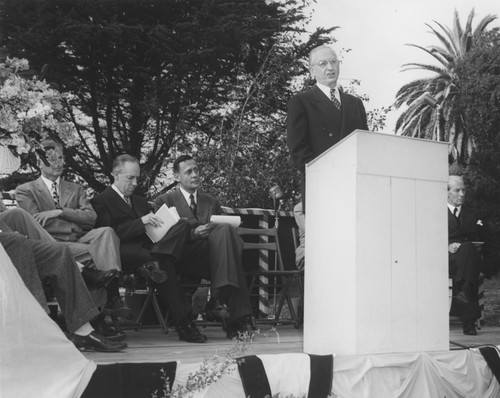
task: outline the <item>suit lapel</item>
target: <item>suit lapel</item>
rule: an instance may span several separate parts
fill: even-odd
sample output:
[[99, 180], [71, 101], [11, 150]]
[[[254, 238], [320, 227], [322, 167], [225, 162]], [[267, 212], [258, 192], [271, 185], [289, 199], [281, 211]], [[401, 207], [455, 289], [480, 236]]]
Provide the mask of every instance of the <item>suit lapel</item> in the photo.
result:
[[208, 223], [209, 221], [209, 213], [210, 205], [205, 195], [199, 191], [198, 190], [197, 200], [198, 198], [197, 208], [198, 220], [203, 224]]
[[69, 185], [65, 180], [61, 179], [60, 180], [60, 190], [59, 188], [60, 194], [60, 203], [61, 207], [66, 207], [64, 206], [68, 204], [69, 200], [73, 193], [70, 187], [70, 183]]
[[41, 206], [40, 211], [44, 211], [47, 209], [51, 210], [56, 209], [56, 207], [51, 193], [48, 189], [41, 177], [36, 180], [35, 184], [35, 188], [37, 192], [35, 196], [39, 198]]
[[[113, 188], [109, 187], [108, 186], [109, 197], [111, 204], [118, 210], [122, 212], [127, 214], [133, 218], [136, 218], [136, 214], [133, 209], [133, 208], [128, 205], [124, 200]], [[134, 205], [134, 196], [133, 194], [131, 198], [132, 205]]]
[[326, 117], [328, 119], [334, 120], [334, 114], [335, 108], [332, 102], [316, 85], [311, 89], [312, 103], [316, 108], [322, 112]]
[[176, 208], [178, 212], [181, 217], [191, 218], [193, 219], [195, 218], [188, 203], [180, 190], [180, 188], [179, 188], [174, 191], [174, 203]]

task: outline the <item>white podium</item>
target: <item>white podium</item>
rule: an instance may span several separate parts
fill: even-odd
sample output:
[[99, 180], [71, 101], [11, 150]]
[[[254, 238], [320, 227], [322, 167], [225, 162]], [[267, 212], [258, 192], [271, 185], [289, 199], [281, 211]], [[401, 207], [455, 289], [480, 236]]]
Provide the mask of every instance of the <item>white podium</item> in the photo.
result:
[[313, 354], [359, 354], [449, 350], [447, 218], [448, 145], [443, 143], [357, 130], [306, 166], [306, 250], [304, 332], [304, 351]]

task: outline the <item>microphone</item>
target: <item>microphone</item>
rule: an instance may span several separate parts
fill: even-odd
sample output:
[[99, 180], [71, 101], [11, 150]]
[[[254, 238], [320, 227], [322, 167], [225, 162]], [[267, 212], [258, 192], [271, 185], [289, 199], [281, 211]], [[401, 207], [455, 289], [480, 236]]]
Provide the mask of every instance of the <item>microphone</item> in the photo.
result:
[[277, 185], [273, 185], [269, 190], [269, 194], [272, 199], [274, 199], [274, 200], [283, 198], [284, 194], [280, 186], [276, 184]]

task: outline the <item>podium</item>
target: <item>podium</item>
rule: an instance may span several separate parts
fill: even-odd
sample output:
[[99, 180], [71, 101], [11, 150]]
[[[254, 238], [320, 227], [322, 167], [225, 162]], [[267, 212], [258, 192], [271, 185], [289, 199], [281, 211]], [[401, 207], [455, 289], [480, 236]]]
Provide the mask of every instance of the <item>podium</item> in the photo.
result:
[[448, 144], [437, 142], [357, 130], [306, 165], [306, 249], [304, 327], [304, 351], [313, 354], [362, 354], [449, 350], [448, 265], [447, 212]]

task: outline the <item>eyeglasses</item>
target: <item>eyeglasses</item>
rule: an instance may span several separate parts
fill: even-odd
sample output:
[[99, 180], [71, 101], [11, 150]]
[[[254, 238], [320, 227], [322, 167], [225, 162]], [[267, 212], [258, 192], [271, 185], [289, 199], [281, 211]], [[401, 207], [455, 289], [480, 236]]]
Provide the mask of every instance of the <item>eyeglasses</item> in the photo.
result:
[[316, 65], [320, 67], [322, 69], [326, 69], [330, 64], [332, 67], [336, 67], [339, 63], [339, 60], [337, 59], [333, 60], [329, 60], [329, 61], [324, 60], [319, 62], [315, 64], [313, 64], [313, 66]]

